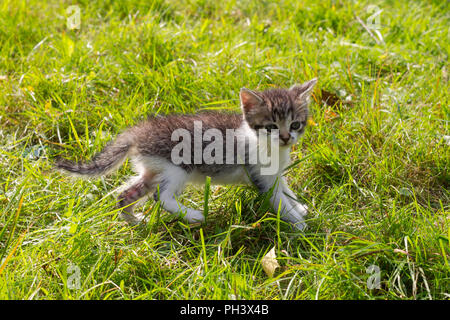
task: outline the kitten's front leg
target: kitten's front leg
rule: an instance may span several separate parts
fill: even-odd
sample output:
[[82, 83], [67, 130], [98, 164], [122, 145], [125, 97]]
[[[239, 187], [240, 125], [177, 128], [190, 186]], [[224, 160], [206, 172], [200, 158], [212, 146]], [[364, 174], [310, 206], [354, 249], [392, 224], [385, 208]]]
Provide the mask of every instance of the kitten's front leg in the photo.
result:
[[273, 187], [272, 194], [270, 200], [274, 210], [277, 213], [279, 209], [281, 219], [292, 224], [294, 228], [300, 231], [304, 231], [306, 227], [303, 217], [303, 211], [295, 207], [289, 198], [284, 192], [286, 191], [285, 185], [282, 177], [274, 176], [257, 176], [252, 176], [252, 180], [259, 190], [263, 193], [269, 191]]
[[283, 191], [285, 195], [289, 198], [289, 200], [295, 208], [297, 212], [303, 216], [306, 216], [308, 212], [308, 208], [306, 205], [302, 204], [298, 201], [297, 197], [294, 192], [290, 189], [285, 178], [283, 177], [280, 182], [283, 188]]
[[297, 207], [293, 205], [290, 199], [283, 193], [284, 189], [280, 187], [275, 189], [271, 199], [275, 211], [280, 210], [280, 216], [283, 220], [288, 222], [292, 224], [294, 228], [300, 231], [304, 231], [307, 226], [304, 220], [303, 215], [303, 211], [299, 211]]

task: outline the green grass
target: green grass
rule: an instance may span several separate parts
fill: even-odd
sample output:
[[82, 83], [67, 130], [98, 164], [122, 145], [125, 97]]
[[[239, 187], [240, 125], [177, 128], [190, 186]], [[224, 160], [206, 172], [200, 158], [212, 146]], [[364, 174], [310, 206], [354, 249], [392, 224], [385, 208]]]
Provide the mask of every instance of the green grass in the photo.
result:
[[[187, 1], [175, 0], [77, 1], [81, 11], [81, 29], [67, 30], [66, 9], [74, 2], [2, 0], [0, 10], [0, 299], [450, 299], [449, 146], [444, 137], [449, 135], [449, 42], [450, 9], [448, 1], [281, 1]], [[208, 213], [207, 224], [190, 228], [171, 216], [150, 200], [141, 209], [151, 216], [149, 225], [135, 229], [118, 220], [113, 191], [132, 173], [128, 163], [112, 176], [95, 180], [77, 180], [51, 171], [53, 161], [58, 155], [76, 160], [89, 158], [122, 130], [145, 118], [148, 113], [194, 112], [201, 109], [239, 110], [238, 92], [241, 87], [260, 89], [276, 86], [286, 87], [315, 77], [320, 80], [311, 106], [313, 123], [291, 155], [299, 162], [287, 172], [290, 185], [310, 209], [306, 233], [295, 233], [268, 210], [267, 202], [250, 188], [237, 186], [187, 190], [182, 201]], [[377, 5], [382, 10], [380, 17], [382, 40], [364, 28], [370, 16], [368, 5]], [[275, 245], [280, 267], [271, 279], [262, 270], [261, 259]], [[380, 288], [369, 289], [367, 268], [373, 264], [380, 269]], [[331, 107], [321, 101], [321, 89], [337, 94], [344, 103]], [[79, 268], [80, 289], [72, 288], [74, 269]]]

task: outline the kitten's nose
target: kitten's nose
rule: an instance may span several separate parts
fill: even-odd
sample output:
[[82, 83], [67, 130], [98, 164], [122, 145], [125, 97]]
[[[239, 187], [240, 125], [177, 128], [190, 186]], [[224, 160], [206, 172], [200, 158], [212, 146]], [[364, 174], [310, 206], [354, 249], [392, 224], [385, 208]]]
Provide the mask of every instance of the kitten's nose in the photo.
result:
[[285, 134], [280, 134], [280, 139], [285, 143], [283, 144], [287, 144], [291, 137], [289, 133]]

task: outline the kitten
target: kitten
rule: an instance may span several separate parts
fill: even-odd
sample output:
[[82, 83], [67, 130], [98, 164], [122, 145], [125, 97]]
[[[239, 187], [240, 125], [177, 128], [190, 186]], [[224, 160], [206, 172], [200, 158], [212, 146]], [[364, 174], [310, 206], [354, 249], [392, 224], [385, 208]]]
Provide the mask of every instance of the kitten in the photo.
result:
[[[309, 97], [317, 81], [313, 79], [301, 85], [295, 85], [289, 89], [271, 89], [260, 92], [242, 88], [240, 92], [240, 99], [243, 115], [212, 112], [189, 115], [173, 115], [152, 117], [120, 134], [115, 141], [108, 145], [88, 163], [74, 163], [67, 160], [61, 160], [56, 163], [56, 168], [77, 175], [97, 176], [106, 174], [117, 168], [129, 157], [138, 175], [118, 197], [118, 203], [122, 210], [121, 217], [130, 223], [137, 223], [143, 220], [142, 214], [133, 214], [133, 205], [140, 199], [152, 192], [165, 210], [185, 219], [188, 223], [203, 222], [205, 218], [202, 211], [189, 208], [180, 203], [177, 199], [187, 183], [204, 183], [206, 176], [211, 177], [211, 184], [254, 184], [261, 193], [270, 192], [270, 201], [276, 213], [279, 209], [281, 219], [290, 223], [298, 230], [305, 229], [304, 217], [307, 213], [307, 207], [297, 201], [294, 192], [290, 190], [283, 175], [283, 171], [290, 163], [290, 148], [304, 132], [307, 122]], [[257, 149], [264, 150], [272, 157], [276, 156], [277, 167], [268, 174], [263, 172], [267, 165], [262, 163], [261, 159], [254, 160]], [[269, 137], [267, 146], [261, 142]], [[239, 150], [239, 142], [244, 148]], [[196, 138], [201, 137], [200, 143]]]

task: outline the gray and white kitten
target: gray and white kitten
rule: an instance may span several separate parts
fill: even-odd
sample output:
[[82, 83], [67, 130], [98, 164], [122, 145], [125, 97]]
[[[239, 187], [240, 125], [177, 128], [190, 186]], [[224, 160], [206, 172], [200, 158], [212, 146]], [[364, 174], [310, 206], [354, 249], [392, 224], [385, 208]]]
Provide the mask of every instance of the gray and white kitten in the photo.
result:
[[[61, 159], [55, 164], [58, 169], [77, 175], [98, 176], [106, 174], [118, 168], [127, 157], [131, 159], [134, 169], [138, 174], [119, 196], [119, 206], [123, 209], [121, 216], [130, 223], [137, 223], [143, 220], [142, 214], [133, 213], [133, 205], [140, 199], [152, 192], [156, 200], [160, 201], [163, 208], [169, 212], [183, 218], [189, 223], [203, 222], [205, 218], [202, 211], [189, 208], [180, 203], [177, 198], [182, 192], [186, 185], [192, 183], [204, 183], [207, 176], [211, 177], [211, 184], [253, 184], [262, 193], [271, 192], [270, 201], [276, 213], [279, 209], [281, 219], [290, 223], [298, 230], [304, 230], [305, 226], [304, 217], [307, 213], [307, 207], [298, 202], [294, 193], [287, 184], [282, 172], [290, 163], [290, 149], [304, 132], [307, 123], [309, 98], [317, 80], [313, 79], [301, 85], [295, 85], [289, 89], [271, 89], [260, 92], [242, 88], [240, 92], [240, 98], [243, 114], [235, 114], [212, 112], [189, 115], [173, 115], [153, 117], [123, 132], [88, 163], [76, 163]], [[223, 146], [240, 138], [245, 138], [246, 151], [244, 159], [237, 159], [237, 152], [232, 152], [235, 161], [231, 164], [226, 161], [215, 163], [205, 159], [200, 163], [191, 160], [175, 165], [171, 152], [180, 141], [174, 141], [172, 137], [175, 130], [182, 128], [194, 136], [194, 123], [201, 123], [203, 133], [209, 129], [217, 129], [223, 135]], [[279, 167], [276, 173], [268, 175], [261, 174], [262, 163], [250, 163], [249, 156], [259, 144], [260, 132], [267, 134], [275, 132], [275, 141], [278, 145]], [[235, 134], [230, 136], [226, 134], [227, 129], [234, 129]], [[229, 151], [223, 150], [222, 157], [230, 156]], [[201, 141], [203, 150], [208, 145], [207, 141]], [[194, 151], [189, 157], [194, 160]]]

